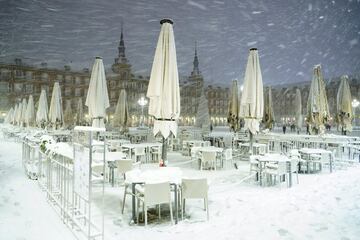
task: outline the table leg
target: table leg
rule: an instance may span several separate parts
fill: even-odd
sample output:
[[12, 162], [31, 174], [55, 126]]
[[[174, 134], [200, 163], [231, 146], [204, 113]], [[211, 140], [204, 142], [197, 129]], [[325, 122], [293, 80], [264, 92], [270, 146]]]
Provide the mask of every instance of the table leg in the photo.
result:
[[289, 164], [289, 170], [290, 168], [289, 175], [289, 187], [292, 187], [292, 175], [291, 162]]
[[175, 201], [175, 224], [179, 223], [178, 222], [178, 206], [177, 191], [177, 186], [175, 183], [174, 188], [174, 193], [175, 197], [174, 195]]
[[330, 169], [330, 173], [332, 173], [332, 165], [333, 159], [331, 155], [330, 158], [330, 167], [329, 167]]
[[135, 185], [137, 184], [133, 183], [132, 184], [132, 220], [135, 224], [136, 219], [135, 202]]
[[111, 182], [113, 188], [114, 186], [114, 167], [112, 167], [111, 170]]
[[259, 181], [261, 187], [262, 185], [262, 164], [263, 163], [259, 162]]

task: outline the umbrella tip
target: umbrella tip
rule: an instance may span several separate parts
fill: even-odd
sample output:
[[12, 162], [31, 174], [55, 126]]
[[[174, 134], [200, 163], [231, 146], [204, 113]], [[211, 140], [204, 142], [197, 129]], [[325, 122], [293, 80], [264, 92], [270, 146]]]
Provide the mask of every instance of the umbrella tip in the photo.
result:
[[98, 56], [96, 56], [95, 59], [102, 59], [102, 57]]
[[163, 23], [168, 23], [173, 24], [173, 20], [172, 20], [168, 18], [165, 18], [161, 20], [160, 22], [161, 26]]
[[255, 51], [259, 49], [256, 48], [250, 48], [250, 51]]

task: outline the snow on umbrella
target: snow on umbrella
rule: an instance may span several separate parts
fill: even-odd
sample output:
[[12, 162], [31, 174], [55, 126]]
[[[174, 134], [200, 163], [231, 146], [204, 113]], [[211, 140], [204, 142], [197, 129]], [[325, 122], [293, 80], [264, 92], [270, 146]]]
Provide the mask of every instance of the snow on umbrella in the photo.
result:
[[173, 21], [169, 19], [164, 19], [160, 21], [161, 29], [156, 49], [147, 92], [147, 96], [150, 100], [148, 114], [154, 116], [154, 127], [153, 131], [154, 135], [160, 133], [163, 137], [162, 159], [164, 164], [166, 164], [166, 143], [165, 139], [168, 138], [171, 133], [176, 137], [177, 131], [177, 124], [176, 120], [179, 118], [180, 112], [180, 99], [179, 80], [176, 56], [176, 50], [173, 29]]
[[36, 123], [41, 127], [45, 127], [45, 124], [48, 120], [48, 106], [46, 94], [46, 91], [43, 89], [41, 92], [39, 100], [38, 107], [36, 114]]
[[21, 121], [22, 109], [22, 102], [19, 102], [16, 116], [16, 121], [17, 125], [20, 125]]
[[88, 106], [89, 116], [92, 120], [92, 127], [100, 127], [105, 128], [104, 119], [106, 116], [106, 109], [110, 107], [107, 87], [104, 67], [102, 59], [100, 57], [96, 57], [92, 70], [90, 82], [86, 100], [85, 105]]
[[313, 79], [311, 83], [309, 95], [307, 105], [307, 123], [309, 126], [309, 132], [312, 134], [324, 133], [325, 128], [324, 124], [327, 122], [329, 115], [329, 110], [326, 93], [324, 80], [322, 74], [320, 65], [315, 65], [313, 71]]
[[49, 111], [49, 122], [52, 123], [54, 129], [56, 129], [63, 124], [63, 111], [62, 102], [61, 91], [60, 86], [58, 82], [55, 82], [54, 85], [51, 99]]
[[33, 96], [31, 95], [30, 94], [29, 98], [26, 111], [25, 118], [26, 125], [29, 127], [29, 126], [33, 126], [35, 121], [35, 112]]
[[20, 123], [21, 126], [24, 126], [26, 121], [26, 117], [27, 103], [26, 99], [24, 98], [22, 102], [21, 118]]
[[14, 110], [12, 107], [8, 112], [4, 121], [5, 123], [10, 124], [13, 118]]
[[83, 106], [82, 98], [79, 98], [76, 111], [76, 125], [83, 125], [85, 121], [84, 117]]
[[126, 89], [121, 89], [120, 93], [116, 107], [114, 115], [113, 124], [114, 127], [119, 127], [120, 129], [120, 131], [125, 131], [126, 129], [129, 117], [128, 109], [127, 94], [125, 90]]
[[237, 132], [240, 128], [239, 109], [239, 103], [240, 105], [239, 99], [238, 84], [237, 80], [233, 80], [232, 84], [230, 102], [229, 100], [228, 116], [227, 120], [231, 130], [232, 130], [235, 132]]
[[295, 110], [296, 122], [296, 126], [299, 132], [302, 127], [303, 121], [302, 111], [302, 107], [301, 94], [300, 89], [296, 89], [295, 102]]
[[66, 104], [64, 114], [64, 124], [66, 128], [71, 128], [74, 123], [74, 118], [72, 109], [71, 104], [71, 100], [66, 100]]
[[346, 135], [346, 132], [352, 130], [352, 120], [353, 116], [352, 105], [352, 98], [350, 88], [348, 81], [348, 76], [345, 75], [341, 77], [341, 80], [337, 94], [337, 122], [342, 131], [342, 134]]
[[264, 103], [264, 113], [262, 121], [263, 121], [265, 128], [271, 130], [275, 121], [274, 113], [273, 109], [272, 94], [271, 87], [267, 87], [265, 92]]
[[202, 93], [200, 96], [199, 104], [198, 106], [196, 118], [196, 126], [201, 128], [203, 134], [209, 134], [210, 130], [210, 118], [209, 114], [208, 101], [205, 95], [205, 93], [203, 90]]
[[256, 48], [251, 48], [249, 54], [248, 60], [245, 73], [243, 89], [241, 100], [240, 113], [240, 117], [244, 119], [245, 122], [244, 129], [248, 129], [250, 134], [250, 154], [252, 151], [253, 135], [259, 131], [259, 123], [262, 118], [264, 109], [263, 88], [262, 77], [259, 60], [258, 51]]

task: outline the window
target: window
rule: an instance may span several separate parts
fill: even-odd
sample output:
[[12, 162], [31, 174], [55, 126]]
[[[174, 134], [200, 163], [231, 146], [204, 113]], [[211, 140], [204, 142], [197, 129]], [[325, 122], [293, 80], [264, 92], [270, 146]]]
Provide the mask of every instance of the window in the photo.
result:
[[15, 83], [14, 86], [14, 92], [19, 93], [23, 91], [23, 84], [19, 83]]
[[0, 82], [0, 93], [5, 93], [9, 92], [9, 84], [4, 82]]
[[72, 84], [73, 83], [72, 78], [72, 76], [68, 75], [66, 76], [65, 77], [65, 84]]
[[26, 71], [25, 76], [26, 80], [32, 80], [32, 75], [33, 75], [31, 71]]
[[65, 88], [65, 96], [71, 96], [71, 89], [72, 88], [69, 87]]
[[81, 88], [76, 88], [75, 91], [75, 96], [77, 97], [81, 96]]
[[27, 84], [25, 87], [25, 92], [28, 93], [32, 93], [33, 91], [33, 85], [31, 84]]
[[81, 85], [82, 83], [82, 79], [78, 76], [76, 77], [75, 78], [75, 84], [77, 85]]

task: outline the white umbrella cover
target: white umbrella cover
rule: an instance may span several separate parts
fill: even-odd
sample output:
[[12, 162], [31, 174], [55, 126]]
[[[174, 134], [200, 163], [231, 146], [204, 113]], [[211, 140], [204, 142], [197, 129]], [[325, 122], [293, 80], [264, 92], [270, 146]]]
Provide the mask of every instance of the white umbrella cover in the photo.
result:
[[309, 129], [310, 133], [323, 133], [325, 129], [324, 125], [327, 121], [329, 116], [329, 110], [326, 93], [324, 80], [322, 74], [320, 65], [315, 65], [313, 72], [313, 79], [311, 84], [310, 89], [307, 105], [307, 122], [309, 125]]
[[13, 118], [14, 110], [15, 109], [11, 108], [6, 115], [6, 117], [4, 121], [5, 123], [10, 124]]
[[273, 127], [275, 120], [274, 112], [273, 109], [272, 94], [271, 87], [267, 87], [267, 90], [265, 94], [264, 103], [264, 113], [262, 121], [263, 121], [265, 128], [271, 130]]
[[17, 120], [18, 108], [18, 104], [15, 104], [14, 111], [11, 123], [14, 125], [16, 124]]
[[128, 106], [127, 98], [127, 94], [125, 89], [121, 89], [120, 93], [116, 107], [114, 115], [113, 123], [114, 127], [120, 127], [121, 132], [122, 131], [126, 129], [129, 117]]
[[36, 123], [40, 126], [44, 125], [48, 120], [48, 106], [46, 94], [46, 91], [43, 89], [41, 92], [39, 100], [38, 108], [36, 114]]
[[245, 119], [245, 124], [244, 128], [249, 130], [251, 134], [256, 134], [259, 130], [259, 123], [262, 118], [264, 109], [263, 88], [262, 77], [259, 60], [258, 52], [256, 48], [252, 48], [250, 51], [246, 68], [244, 80], [243, 90], [241, 100], [240, 113], [240, 117]]
[[303, 120], [302, 111], [302, 107], [301, 94], [300, 89], [296, 89], [295, 102], [295, 110], [296, 122], [296, 126], [298, 130], [298, 131], [302, 128]]
[[33, 96], [31, 95], [30, 94], [29, 98], [26, 111], [25, 118], [26, 125], [29, 127], [29, 126], [33, 126], [35, 122], [35, 110]]
[[49, 120], [53, 125], [54, 129], [58, 129], [56, 128], [63, 123], [63, 111], [62, 102], [61, 91], [60, 86], [58, 82], [55, 82], [54, 85], [51, 99], [49, 111]]
[[17, 126], [18, 124], [19, 126], [21, 122], [22, 108], [22, 102], [19, 102], [17, 110], [16, 119]]
[[21, 126], [24, 126], [26, 121], [26, 117], [27, 103], [26, 99], [24, 98], [22, 102], [21, 118], [20, 123]]
[[203, 134], [208, 134], [210, 131], [210, 119], [209, 112], [208, 101], [205, 95], [205, 94], [204, 90], [200, 96], [199, 104], [198, 106], [196, 118], [196, 126], [201, 128]]
[[94, 127], [105, 128], [104, 119], [106, 116], [106, 109], [110, 107], [107, 87], [104, 67], [102, 59], [100, 57], [96, 57], [92, 70], [90, 82], [86, 100], [85, 105], [88, 106], [89, 116], [92, 120], [92, 126]]
[[74, 123], [74, 118], [72, 109], [71, 104], [71, 100], [66, 100], [66, 104], [64, 112], [64, 124], [66, 128], [72, 127], [72, 126]]
[[228, 112], [228, 116], [227, 120], [231, 130], [232, 130], [235, 132], [236, 132], [240, 129], [239, 106], [240, 104], [239, 99], [238, 84], [237, 80], [233, 80], [232, 84], [231, 95], [229, 103]]
[[352, 123], [353, 115], [352, 102], [352, 98], [350, 88], [348, 81], [348, 77], [349, 76], [345, 75], [341, 77], [341, 80], [337, 94], [337, 120], [339, 127], [341, 127], [343, 135], [344, 134], [348, 131], [352, 131]]
[[148, 114], [155, 117], [153, 131], [154, 135], [160, 132], [165, 139], [172, 133], [176, 138], [177, 130], [177, 124], [176, 120], [179, 118], [180, 112], [180, 99], [179, 80], [177, 64], [175, 42], [172, 21], [168, 19], [161, 20], [161, 29], [156, 49], [147, 92], [147, 96], [150, 100]]

